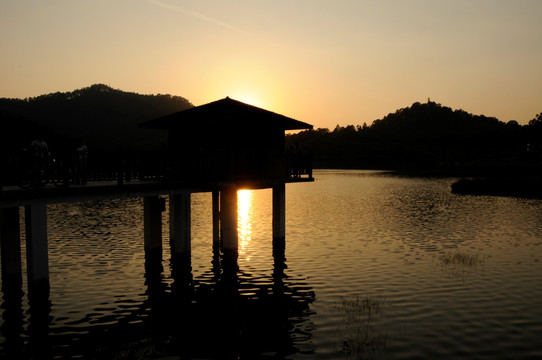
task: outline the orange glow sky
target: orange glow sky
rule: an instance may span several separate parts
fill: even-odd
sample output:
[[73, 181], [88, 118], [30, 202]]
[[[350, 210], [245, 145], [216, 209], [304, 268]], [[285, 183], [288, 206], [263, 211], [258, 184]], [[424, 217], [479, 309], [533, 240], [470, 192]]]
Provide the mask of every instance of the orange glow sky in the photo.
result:
[[59, 91], [64, 92], [102, 83], [117, 89], [145, 94], [166, 93], [183, 96], [196, 106], [228, 96], [322, 127], [369, 124], [391, 112], [429, 98], [446, 106], [495, 117], [502, 121], [516, 120], [524, 125], [542, 110], [542, 3], [538, 0], [293, 0], [283, 1], [235, 0], [229, 1], [207, 0], [194, 1], [174, 0], [99, 0], [85, 1], [63, 0], [1, 0], [0, 7], [0, 97], [23, 98]]

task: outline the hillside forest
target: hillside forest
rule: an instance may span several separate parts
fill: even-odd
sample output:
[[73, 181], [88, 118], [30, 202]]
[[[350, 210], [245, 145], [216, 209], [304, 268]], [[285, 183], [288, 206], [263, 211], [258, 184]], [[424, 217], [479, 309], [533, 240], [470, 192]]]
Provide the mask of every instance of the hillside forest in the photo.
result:
[[418, 174], [463, 176], [516, 174], [540, 174], [542, 167], [542, 113], [538, 114], [526, 125], [521, 125], [516, 121], [502, 122], [495, 118], [482, 115], [474, 115], [462, 110], [455, 110], [429, 100], [426, 104], [417, 102], [408, 107], [400, 109], [375, 121], [369, 126], [365, 124], [356, 126], [350, 125], [345, 127], [337, 126], [333, 130], [322, 128], [304, 131], [287, 136], [287, 146], [299, 146], [305, 151], [312, 153], [315, 168], [386, 169]]

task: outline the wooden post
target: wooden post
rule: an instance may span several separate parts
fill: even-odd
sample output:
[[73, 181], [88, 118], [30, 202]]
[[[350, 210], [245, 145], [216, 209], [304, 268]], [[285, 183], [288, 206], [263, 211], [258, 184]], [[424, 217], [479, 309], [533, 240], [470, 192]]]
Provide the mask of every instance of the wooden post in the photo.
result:
[[282, 240], [286, 239], [285, 238], [285, 184], [283, 183], [273, 187], [272, 201], [273, 205], [273, 227], [273, 239]]
[[47, 212], [45, 203], [36, 203], [34, 204], [25, 206], [26, 251], [27, 255], [27, 271], [29, 292], [49, 292], [48, 250], [47, 237]]
[[[9, 354], [22, 343], [22, 334], [24, 321], [22, 279], [21, 260], [21, 247], [19, 217], [19, 207], [0, 209], [0, 244], [2, 272], [2, 290], [3, 294], [2, 305], [3, 312], [1, 330], [4, 337], [3, 345], [6, 353], [6, 358], [10, 358]], [[16, 357], [17, 351], [14, 351], [12, 357]]]
[[163, 200], [157, 196], [144, 197], [144, 244], [145, 250], [161, 251], [162, 247], [162, 219], [161, 214], [164, 209], [164, 205]]
[[238, 250], [238, 231], [237, 194], [237, 188], [233, 187], [227, 187], [222, 189], [220, 196], [220, 227], [222, 231], [222, 245], [223, 249], [232, 250]]
[[22, 282], [21, 257], [20, 232], [19, 219], [19, 207], [14, 207], [12, 208], [4, 208], [0, 209], [0, 247], [1, 267], [3, 284], [10, 283], [16, 283], [20, 285]]
[[213, 243], [218, 243], [220, 239], [220, 192], [218, 191], [213, 191], [212, 194], [212, 215], [213, 237]]
[[172, 245], [173, 249], [172, 253], [178, 255], [190, 253], [191, 249], [191, 195], [189, 191], [176, 194], [170, 195], [170, 206], [169, 210], [170, 222], [170, 242]]

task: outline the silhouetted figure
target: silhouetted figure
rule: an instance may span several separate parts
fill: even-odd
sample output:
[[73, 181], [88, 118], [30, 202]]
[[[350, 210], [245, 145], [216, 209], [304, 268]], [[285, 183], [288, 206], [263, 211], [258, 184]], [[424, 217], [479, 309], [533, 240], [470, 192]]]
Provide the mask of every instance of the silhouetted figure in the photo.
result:
[[85, 140], [82, 140], [80, 146], [76, 150], [76, 159], [75, 170], [76, 180], [75, 178], [77, 184], [85, 184], [87, 181], [87, 177], [88, 155], [88, 148], [86, 144]]
[[294, 177], [296, 178], [300, 177], [300, 176], [302, 172], [302, 156], [301, 158], [302, 151], [298, 142], [295, 143], [293, 167]]
[[295, 149], [294, 145], [290, 145], [288, 149], [287, 150], [287, 159], [288, 163], [287, 165], [288, 167], [289, 177], [295, 177]]
[[165, 178], [169, 173], [169, 149], [167, 144], [162, 142], [160, 148], [159, 153], [159, 157], [160, 161], [158, 173], [158, 178]]
[[44, 177], [44, 173], [49, 159], [49, 155], [48, 146], [43, 137], [39, 137], [38, 139], [34, 140], [31, 144], [32, 157], [33, 161], [32, 166], [32, 180], [35, 185], [39, 185], [42, 181]]

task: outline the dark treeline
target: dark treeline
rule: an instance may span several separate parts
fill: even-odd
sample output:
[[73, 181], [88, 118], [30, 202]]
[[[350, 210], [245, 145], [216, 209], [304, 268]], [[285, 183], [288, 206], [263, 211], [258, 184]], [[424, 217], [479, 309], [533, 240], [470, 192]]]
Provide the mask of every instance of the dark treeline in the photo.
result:
[[495, 118], [478, 115], [473, 115], [462, 110], [457, 110], [429, 101], [425, 103], [414, 103], [411, 107], [400, 109], [382, 118], [374, 121], [372, 125], [337, 127], [331, 130], [321, 128], [288, 135], [286, 139], [288, 147], [298, 143], [303, 150], [312, 153], [315, 168], [389, 169], [407, 172], [448, 175], [471, 175], [513, 173], [538, 173], [541, 165], [542, 114], [537, 115], [528, 125], [521, 126], [516, 121], [502, 122]]
[[[542, 112], [526, 125], [519, 125], [516, 121], [502, 122], [495, 118], [471, 114], [461, 110], [457, 110], [429, 101], [425, 103], [415, 103], [375, 121], [370, 125], [338, 127], [332, 130], [320, 128], [286, 136], [287, 147], [298, 143], [303, 151], [312, 153], [314, 168], [387, 169], [414, 172], [422, 172], [449, 175], [475, 175], [479, 173], [528, 172], [539, 171], [542, 160]], [[26, 99], [0, 99], [0, 145], [4, 164], [39, 136], [44, 136], [51, 152], [56, 156], [68, 159], [83, 138], [86, 142], [93, 160], [105, 161], [127, 154], [131, 156], [163, 150], [163, 145], [167, 140], [167, 131], [141, 128], [139, 124], [145, 121], [192, 107], [191, 103], [182, 97], [167, 95], [143, 95], [117, 90], [105, 85], [99, 84], [64, 94], [59, 92]]]
[[100, 152], [123, 151], [155, 151], [167, 138], [166, 131], [141, 129], [138, 123], [194, 106], [182, 97], [167, 95], [143, 95], [117, 90], [103, 84], [97, 84], [86, 88], [64, 93], [59, 92], [26, 99], [0, 99], [0, 109], [1, 143], [3, 148], [18, 148], [29, 145], [36, 137], [43, 136], [49, 145], [51, 151], [58, 152], [72, 148], [84, 138], [91, 150]]

